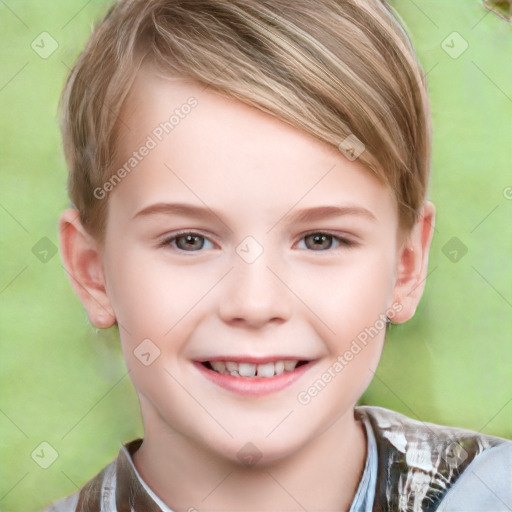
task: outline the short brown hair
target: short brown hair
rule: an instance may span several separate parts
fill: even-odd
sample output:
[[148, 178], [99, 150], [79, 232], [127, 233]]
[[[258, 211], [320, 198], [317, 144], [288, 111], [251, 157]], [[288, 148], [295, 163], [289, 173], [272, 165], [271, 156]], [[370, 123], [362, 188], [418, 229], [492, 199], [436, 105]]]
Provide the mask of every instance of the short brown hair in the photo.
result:
[[102, 22], [98, 24], [68, 77], [61, 101], [63, 143], [69, 170], [69, 195], [84, 225], [90, 233], [102, 239], [106, 220], [106, 200], [98, 199], [94, 194], [115, 172], [117, 126], [121, 121], [119, 114], [138, 70], [143, 63], [150, 62], [159, 72], [195, 80], [220, 93], [261, 109], [336, 147], [350, 135], [363, 143], [365, 149], [358, 159], [390, 186], [397, 199], [401, 227], [411, 228], [426, 197], [430, 167], [431, 121], [425, 76], [397, 13], [383, 0], [125, 0], [114, 4]]

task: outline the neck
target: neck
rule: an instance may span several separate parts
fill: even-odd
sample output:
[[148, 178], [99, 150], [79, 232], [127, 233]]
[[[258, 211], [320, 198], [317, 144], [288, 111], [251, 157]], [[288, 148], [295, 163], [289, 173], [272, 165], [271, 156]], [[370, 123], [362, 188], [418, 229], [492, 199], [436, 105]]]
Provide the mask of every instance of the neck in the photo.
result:
[[245, 467], [238, 461], [230, 460], [200, 447], [184, 434], [164, 428], [155, 427], [159, 422], [150, 422], [151, 429], [146, 428], [146, 433], [143, 443], [133, 457], [135, 466], [146, 483], [174, 512], [188, 512], [197, 510], [216, 510], [229, 511], [252, 510], [266, 512], [281, 510], [293, 511], [316, 510], [344, 511], [349, 510], [363, 472], [366, 454], [366, 439], [364, 426], [353, 418], [353, 410], [349, 411], [329, 428], [293, 454], [264, 466]]

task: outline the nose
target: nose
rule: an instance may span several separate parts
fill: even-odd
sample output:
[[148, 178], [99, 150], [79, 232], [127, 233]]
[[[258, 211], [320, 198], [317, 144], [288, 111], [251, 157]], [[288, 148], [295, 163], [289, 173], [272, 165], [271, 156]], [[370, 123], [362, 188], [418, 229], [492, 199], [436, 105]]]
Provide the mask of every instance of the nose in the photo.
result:
[[219, 316], [226, 323], [254, 328], [260, 328], [269, 323], [277, 324], [286, 322], [291, 316], [293, 295], [286, 285], [286, 281], [277, 269], [275, 262], [270, 262], [264, 252], [256, 261], [249, 263], [245, 261], [236, 254], [234, 258], [234, 267], [226, 278], [219, 301]]

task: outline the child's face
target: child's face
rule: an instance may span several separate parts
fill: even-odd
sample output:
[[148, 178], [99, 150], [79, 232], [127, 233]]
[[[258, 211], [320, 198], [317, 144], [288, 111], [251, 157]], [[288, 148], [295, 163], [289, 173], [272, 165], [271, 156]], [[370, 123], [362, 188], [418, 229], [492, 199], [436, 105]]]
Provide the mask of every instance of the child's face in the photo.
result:
[[[119, 168], [138, 150], [140, 161], [109, 195], [105, 245], [99, 250], [104, 270], [106, 296], [117, 320], [127, 366], [140, 398], [147, 436], [173, 435], [232, 459], [247, 442], [252, 442], [268, 461], [294, 452], [337, 423], [336, 429], [353, 421], [352, 407], [368, 385], [377, 366], [385, 335], [384, 319], [387, 312], [396, 322], [410, 317], [415, 309], [400, 300], [408, 259], [400, 242], [397, 208], [393, 193], [361, 165], [299, 130], [257, 110], [187, 82], [166, 80], [149, 73], [140, 74], [122, 116]], [[309, 362], [282, 377], [228, 377], [205, 368], [205, 361], [264, 362], [288, 360]], [[156, 129], [178, 109], [171, 133]], [[157, 146], [141, 152], [140, 148], [150, 136]], [[260, 369], [284, 369], [281, 363]], [[193, 107], [180, 109], [193, 96]], [[251, 364], [241, 367], [251, 372]]]

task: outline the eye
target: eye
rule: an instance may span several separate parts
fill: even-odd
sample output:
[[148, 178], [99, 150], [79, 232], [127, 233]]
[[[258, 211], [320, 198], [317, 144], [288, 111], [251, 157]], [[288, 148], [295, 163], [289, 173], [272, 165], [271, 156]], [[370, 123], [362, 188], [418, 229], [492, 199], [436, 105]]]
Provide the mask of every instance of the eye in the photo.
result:
[[[327, 233], [323, 232], [314, 232], [306, 235], [302, 238], [300, 242], [304, 241], [304, 245], [306, 246], [306, 249], [310, 249], [314, 251], [324, 251], [339, 246], [352, 247], [355, 243], [347, 239], [338, 237], [332, 234]], [[298, 248], [304, 248], [303, 246]]]
[[205, 237], [197, 233], [191, 232], [185, 232], [166, 239], [162, 243], [163, 246], [170, 246], [176, 249], [189, 252], [195, 252], [199, 251], [205, 247], [205, 245], [210, 244], [210, 247], [206, 247], [207, 248], [213, 248], [213, 244]]

